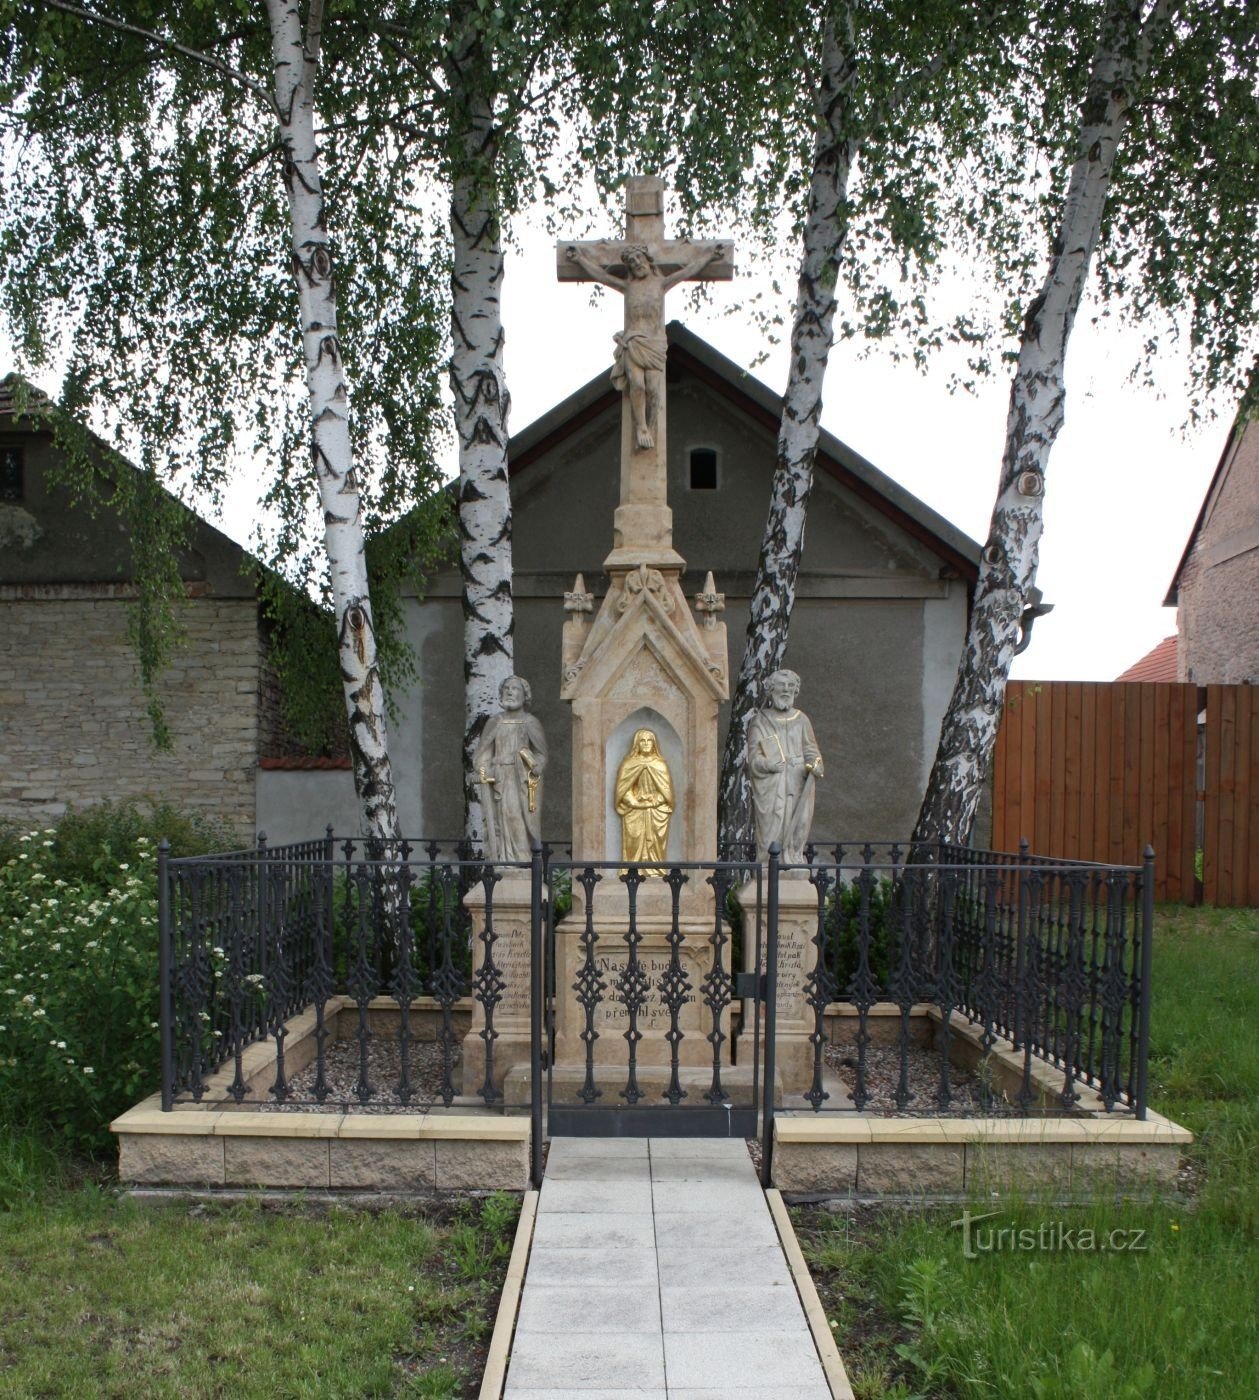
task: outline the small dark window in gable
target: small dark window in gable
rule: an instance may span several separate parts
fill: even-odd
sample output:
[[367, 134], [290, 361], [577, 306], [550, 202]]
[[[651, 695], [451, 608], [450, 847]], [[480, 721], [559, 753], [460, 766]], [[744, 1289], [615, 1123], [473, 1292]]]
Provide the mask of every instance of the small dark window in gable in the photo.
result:
[[717, 451], [709, 448], [696, 448], [691, 450], [689, 456], [690, 478], [690, 490], [716, 490], [718, 486], [718, 472]]
[[20, 446], [0, 446], [0, 502], [19, 502], [23, 500], [23, 453]]

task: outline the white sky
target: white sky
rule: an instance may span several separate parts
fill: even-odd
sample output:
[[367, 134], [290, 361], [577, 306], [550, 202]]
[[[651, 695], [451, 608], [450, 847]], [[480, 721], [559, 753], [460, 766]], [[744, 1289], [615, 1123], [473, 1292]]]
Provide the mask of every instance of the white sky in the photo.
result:
[[[1186, 433], [1185, 366], [1170, 356], [1156, 368], [1158, 392], [1126, 382], [1141, 339], [1111, 320], [1095, 324], [1085, 311], [1076, 323], [1069, 357], [1066, 423], [1053, 452], [1046, 483], [1046, 527], [1037, 582], [1056, 611], [1037, 623], [1031, 648], [1015, 661], [1014, 676], [1041, 679], [1112, 679], [1175, 629], [1175, 611], [1161, 605], [1231, 425], [1233, 404], [1221, 404], [1219, 417], [1202, 429]], [[973, 394], [949, 394], [950, 363], [942, 357], [925, 374], [877, 355], [861, 360], [853, 344], [838, 344], [831, 354], [824, 396], [823, 426], [981, 543], [986, 536], [1004, 439], [1009, 380], [999, 374]], [[511, 431], [518, 432], [611, 363], [612, 334], [621, 324], [620, 297], [604, 295], [594, 303], [585, 288], [555, 282], [554, 241], [539, 228], [517, 230], [519, 247], [509, 253], [503, 292], [506, 369], [512, 400]], [[736, 284], [713, 284], [712, 304], [692, 311], [681, 288], [671, 294], [666, 311], [781, 393], [786, 377], [787, 347], [775, 346], [768, 361], [751, 368], [764, 343], [756, 329], [721, 311], [742, 291]]]

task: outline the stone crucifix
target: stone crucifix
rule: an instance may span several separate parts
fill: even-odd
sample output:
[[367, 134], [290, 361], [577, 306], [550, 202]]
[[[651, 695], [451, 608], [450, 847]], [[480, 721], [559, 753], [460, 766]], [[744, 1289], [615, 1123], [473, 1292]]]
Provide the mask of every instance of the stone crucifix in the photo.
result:
[[665, 415], [665, 369], [667, 349], [663, 298], [670, 289], [686, 280], [730, 280], [733, 276], [733, 250], [730, 242], [669, 240], [664, 237], [663, 182], [658, 176], [630, 177], [626, 187], [625, 239], [557, 244], [557, 276], [560, 281], [596, 281], [624, 295], [624, 330], [616, 335], [612, 383], [623, 395], [621, 508], [617, 512], [617, 548], [671, 549], [671, 523], [667, 505], [667, 472]]

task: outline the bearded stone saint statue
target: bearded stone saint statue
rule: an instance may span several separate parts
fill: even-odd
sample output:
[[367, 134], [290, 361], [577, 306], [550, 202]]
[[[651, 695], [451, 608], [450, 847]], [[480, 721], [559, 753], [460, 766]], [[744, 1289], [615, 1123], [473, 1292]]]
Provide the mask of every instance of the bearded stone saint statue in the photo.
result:
[[768, 680], [769, 706], [755, 713], [748, 726], [747, 772], [752, 790], [758, 860], [766, 861], [770, 844], [781, 844], [783, 864], [802, 864], [813, 817], [816, 781], [823, 776], [823, 762], [808, 716], [793, 706], [800, 687], [800, 677], [789, 669], [775, 672]]
[[[656, 735], [648, 728], [636, 730], [629, 750], [618, 768], [614, 798], [615, 811], [622, 818], [622, 860], [640, 866], [666, 860], [670, 819], [675, 805], [673, 787], [668, 765], [660, 752]], [[666, 873], [663, 869], [653, 865], [639, 870], [643, 876], [658, 876]]]
[[528, 711], [532, 693], [527, 681], [514, 675], [503, 682], [498, 693], [503, 713], [488, 719], [473, 759], [481, 792], [486, 825], [485, 853], [492, 862], [530, 861], [532, 841], [541, 839], [542, 777], [548, 755], [541, 722]]

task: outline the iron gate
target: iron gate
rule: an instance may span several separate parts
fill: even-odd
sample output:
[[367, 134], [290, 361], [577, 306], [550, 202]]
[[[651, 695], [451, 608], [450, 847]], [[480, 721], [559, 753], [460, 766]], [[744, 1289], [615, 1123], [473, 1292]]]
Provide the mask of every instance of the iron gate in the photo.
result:
[[544, 1072], [548, 1135], [756, 1137], [763, 1093], [765, 1045], [761, 995], [766, 989], [766, 969], [776, 966], [765, 912], [762, 866], [734, 861], [678, 863], [659, 869], [608, 862], [551, 861], [547, 864], [539, 946], [544, 996], [539, 1069]]

